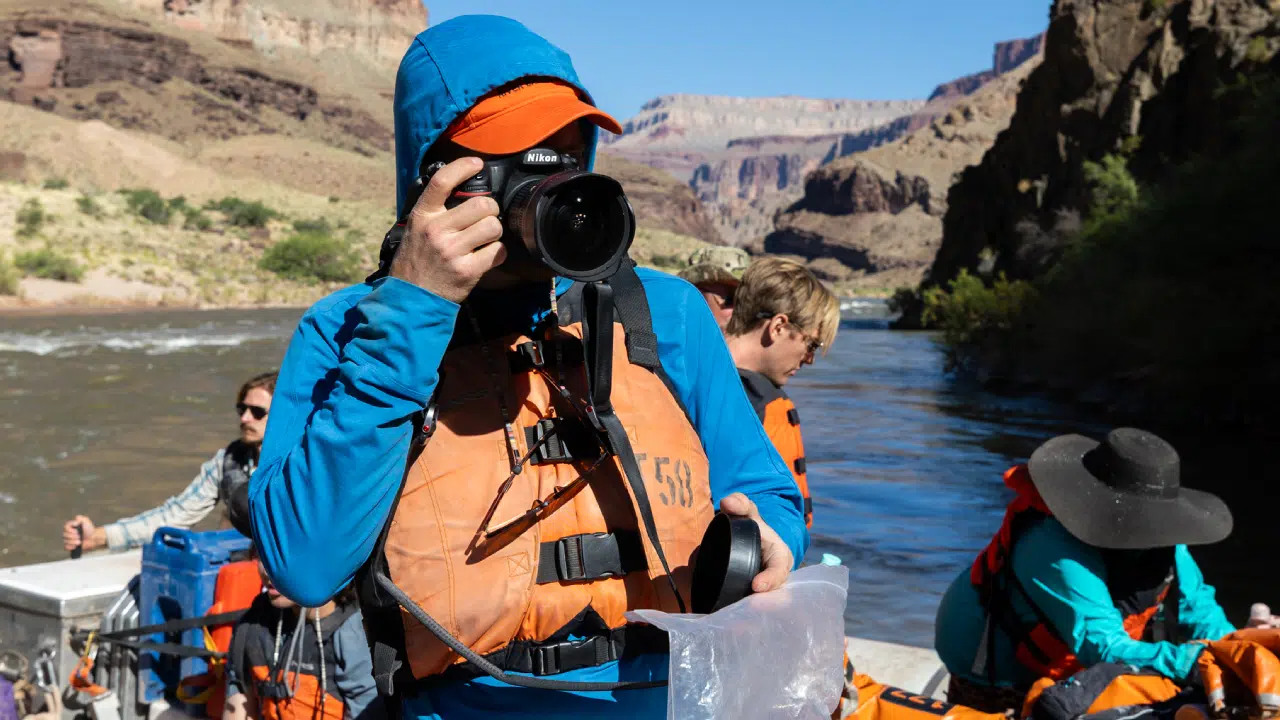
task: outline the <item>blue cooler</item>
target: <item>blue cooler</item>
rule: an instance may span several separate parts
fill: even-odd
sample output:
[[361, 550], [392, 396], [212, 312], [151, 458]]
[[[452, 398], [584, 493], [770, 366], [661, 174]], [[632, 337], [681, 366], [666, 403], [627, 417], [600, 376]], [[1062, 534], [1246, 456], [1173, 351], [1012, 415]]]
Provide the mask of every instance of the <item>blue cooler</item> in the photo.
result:
[[[150, 544], [143, 547], [138, 626], [142, 626], [204, 616], [213, 604], [218, 573], [223, 565], [243, 559], [252, 542], [234, 529], [204, 532], [165, 527], [157, 530]], [[179, 658], [144, 650], [139, 656], [139, 678], [143, 703], [164, 699], [166, 690], [175, 690], [179, 680], [206, 672], [209, 664], [203, 658]], [[203, 628], [156, 635], [141, 640], [160, 643], [167, 642], [205, 648]]]

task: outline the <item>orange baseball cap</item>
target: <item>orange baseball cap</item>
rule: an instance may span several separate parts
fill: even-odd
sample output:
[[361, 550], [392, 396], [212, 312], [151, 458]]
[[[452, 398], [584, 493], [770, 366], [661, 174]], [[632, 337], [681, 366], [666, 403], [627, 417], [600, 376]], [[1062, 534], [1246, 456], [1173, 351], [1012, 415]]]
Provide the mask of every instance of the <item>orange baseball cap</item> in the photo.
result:
[[521, 84], [484, 98], [451, 124], [442, 137], [470, 150], [488, 154], [511, 154], [530, 148], [576, 120], [585, 119], [614, 134], [622, 134], [621, 126], [613, 117], [582, 100], [575, 88], [562, 82], [538, 81]]

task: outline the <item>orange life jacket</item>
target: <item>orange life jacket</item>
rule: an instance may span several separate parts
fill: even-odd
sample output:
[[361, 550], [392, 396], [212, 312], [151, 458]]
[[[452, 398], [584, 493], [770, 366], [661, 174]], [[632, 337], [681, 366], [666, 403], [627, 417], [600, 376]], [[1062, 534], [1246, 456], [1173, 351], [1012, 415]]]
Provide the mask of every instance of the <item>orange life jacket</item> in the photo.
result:
[[[1115, 710], [1101, 717], [1118, 719], [1123, 717], [1172, 718], [1177, 708], [1195, 699], [1189, 688], [1185, 690], [1168, 678], [1154, 671], [1140, 671], [1115, 663], [1102, 663], [1072, 675], [1067, 681], [1056, 681], [1046, 676], [1033, 684], [1027, 694], [1019, 717], [1028, 720], [1071, 720]], [[1133, 712], [1139, 708], [1148, 712]]]
[[[307, 619], [299, 628], [296, 617], [272, 607], [266, 595], [261, 595], [237, 626], [228, 660], [228, 671], [256, 700], [263, 720], [344, 720], [344, 704], [336, 689], [336, 678], [341, 661], [335, 650], [333, 635], [355, 612], [355, 607], [340, 608], [320, 621], [318, 638], [311, 620]], [[292, 664], [288, 655], [294, 632], [301, 633]]]
[[[1018, 464], [1004, 473], [1004, 483], [1017, 494], [1008, 506], [1000, 529], [971, 566], [970, 577], [988, 614], [987, 633], [975, 666], [994, 661], [990, 654], [992, 634], [998, 626], [1015, 642], [1017, 660], [1040, 677], [1057, 680], [1073, 675], [1082, 667], [1070, 649], [1031, 600], [1012, 570], [1010, 559], [1019, 532], [1028, 520], [1052, 514], [1035, 488], [1026, 464]], [[1108, 587], [1117, 608], [1123, 616], [1125, 631], [1135, 640], [1142, 640], [1153, 633], [1163, 633], [1170, 641], [1175, 633], [1178, 619], [1177, 610], [1176, 573], [1171, 565], [1158, 580], [1147, 577], [1130, 577], [1117, 567], [1114, 573], [1108, 557]], [[1025, 628], [1012, 607], [1010, 595], [1017, 592], [1038, 617], [1039, 622], [1031, 628]], [[1164, 621], [1158, 629], [1150, 622], [1162, 607], [1166, 610]]]
[[812, 527], [813, 511], [807, 478], [805, 454], [798, 412], [793, 402], [783, 390], [761, 373], [739, 368], [738, 371], [748, 396], [768, 436], [791, 471], [804, 500], [804, 515], [807, 527]]
[[[623, 613], [644, 607], [679, 613], [688, 603], [694, 554], [713, 515], [707, 460], [699, 437], [657, 363], [655, 343], [648, 368], [630, 358], [647, 329], [612, 324], [612, 411], [626, 431], [646, 496], [641, 502], [618, 456], [602, 456], [600, 437], [582, 406], [589, 396], [581, 323], [563, 298], [558, 327], [543, 327], [532, 337], [519, 332], [480, 342], [469, 329], [465, 308], [444, 358], [432, 405], [436, 418], [425, 447], [412, 464], [380, 545], [389, 578], [417, 605], [466, 646], [504, 670], [544, 675], [610, 662], [623, 651], [665, 650], [665, 635], [647, 626], [628, 626]], [[380, 690], [388, 694], [389, 652], [403, 662], [394, 687], [480, 674], [402, 607], [389, 618], [364, 579], [362, 608]], [[513, 477], [514, 461], [532, 454]]]
[[[219, 570], [215, 584], [214, 601], [205, 614], [211, 616], [248, 609], [262, 591], [262, 583], [255, 561], [237, 561], [225, 565]], [[205, 717], [215, 720], [221, 719], [225, 705], [225, 692], [224, 669], [221, 661], [213, 660], [207, 672], [182, 679], [178, 692], [180, 701], [194, 705], [203, 705]], [[228, 652], [232, 639], [233, 623], [209, 627], [206, 639], [207, 649], [224, 653]]]

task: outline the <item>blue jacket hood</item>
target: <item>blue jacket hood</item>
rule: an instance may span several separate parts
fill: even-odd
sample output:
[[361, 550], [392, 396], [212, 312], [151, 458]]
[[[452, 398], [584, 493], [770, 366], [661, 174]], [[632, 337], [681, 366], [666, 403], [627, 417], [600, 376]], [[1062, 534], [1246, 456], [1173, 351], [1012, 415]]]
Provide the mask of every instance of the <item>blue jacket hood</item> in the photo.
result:
[[[569, 56], [562, 50], [516, 21], [506, 17], [487, 15], [468, 15], [457, 17], [427, 29], [418, 35], [405, 53], [398, 70], [395, 92], [394, 113], [397, 172], [397, 217], [403, 215], [407, 191], [416, 178], [421, 161], [428, 149], [451, 123], [493, 89], [520, 79], [538, 77], [559, 79], [575, 86], [589, 102], [595, 103], [580, 83]], [[587, 170], [592, 169], [598, 134], [596, 126], [587, 123]]]

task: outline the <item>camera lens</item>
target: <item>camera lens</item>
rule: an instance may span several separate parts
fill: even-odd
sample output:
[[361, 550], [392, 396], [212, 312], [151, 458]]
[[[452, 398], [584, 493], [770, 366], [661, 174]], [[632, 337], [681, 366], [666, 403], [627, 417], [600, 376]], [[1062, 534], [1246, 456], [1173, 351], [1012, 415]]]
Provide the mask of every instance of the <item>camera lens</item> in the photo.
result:
[[619, 184], [607, 177], [582, 173], [558, 185], [539, 208], [538, 243], [545, 260], [558, 269], [575, 274], [592, 274], [596, 270], [610, 266], [624, 253], [633, 233], [631, 211]]

